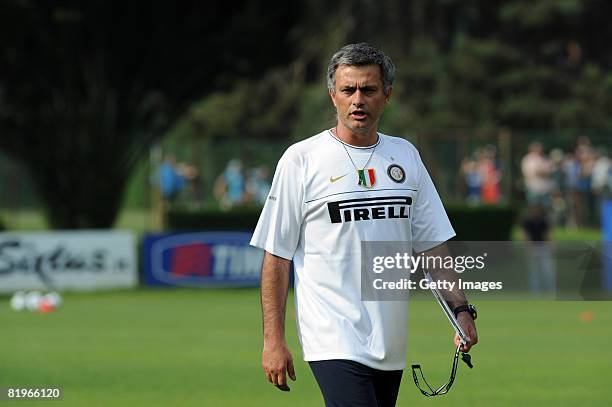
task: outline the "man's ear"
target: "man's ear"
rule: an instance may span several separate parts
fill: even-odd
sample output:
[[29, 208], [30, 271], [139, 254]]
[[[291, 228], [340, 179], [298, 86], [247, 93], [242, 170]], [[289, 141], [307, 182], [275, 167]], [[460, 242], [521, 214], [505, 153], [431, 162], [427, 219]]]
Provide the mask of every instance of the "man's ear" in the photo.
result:
[[393, 88], [390, 86], [388, 89], [388, 91], [385, 98], [385, 103], [389, 103]]
[[335, 108], [337, 108], [337, 106], [335, 100], [335, 92], [331, 91], [333, 90], [328, 90], [328, 93], [330, 97]]

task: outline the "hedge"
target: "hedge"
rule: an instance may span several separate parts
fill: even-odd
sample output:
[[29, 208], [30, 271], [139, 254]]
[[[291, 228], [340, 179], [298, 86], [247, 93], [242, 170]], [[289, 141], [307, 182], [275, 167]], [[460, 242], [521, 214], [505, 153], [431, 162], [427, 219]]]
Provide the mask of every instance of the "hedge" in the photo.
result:
[[517, 209], [509, 206], [486, 206], [446, 205], [445, 207], [452, 224], [457, 234], [455, 240], [466, 241], [506, 241], [511, 240], [512, 229], [515, 224], [518, 212]]
[[[455, 240], [470, 241], [502, 241], [511, 239], [511, 232], [515, 222], [517, 210], [507, 206], [482, 206], [446, 205], [446, 209], [457, 234]], [[261, 208], [242, 208], [227, 212], [219, 211], [203, 211], [199, 212], [179, 211], [171, 211], [167, 214], [166, 227], [169, 230], [179, 231], [194, 230], [240, 230], [253, 231], [256, 225], [261, 211]]]
[[176, 231], [199, 230], [206, 230], [219, 231], [223, 230], [234, 231], [238, 230], [243, 231], [250, 231], [254, 230], [261, 212], [261, 208], [242, 208], [229, 211], [214, 210], [200, 211], [168, 211], [166, 218], [166, 229]]

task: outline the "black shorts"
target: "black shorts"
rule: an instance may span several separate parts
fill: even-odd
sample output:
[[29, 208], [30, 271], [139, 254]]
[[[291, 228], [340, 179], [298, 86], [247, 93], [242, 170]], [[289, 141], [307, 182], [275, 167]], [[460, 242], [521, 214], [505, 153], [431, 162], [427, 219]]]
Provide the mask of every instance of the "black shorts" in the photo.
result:
[[320, 388], [327, 407], [394, 407], [396, 402], [403, 370], [388, 371], [378, 370], [350, 360], [325, 360], [308, 362]]

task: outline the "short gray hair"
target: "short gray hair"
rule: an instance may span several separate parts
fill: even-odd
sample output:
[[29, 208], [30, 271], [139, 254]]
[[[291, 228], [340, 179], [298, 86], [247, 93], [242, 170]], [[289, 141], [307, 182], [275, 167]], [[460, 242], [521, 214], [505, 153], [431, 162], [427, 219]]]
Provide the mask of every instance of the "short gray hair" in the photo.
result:
[[342, 65], [349, 66], [355, 66], [378, 65], [380, 68], [384, 93], [388, 95], [390, 89], [393, 83], [395, 75], [395, 67], [390, 57], [380, 50], [366, 43], [359, 43], [355, 44], [350, 44], [343, 47], [333, 55], [329, 63], [327, 73], [327, 86], [329, 91], [335, 93], [335, 76], [337, 68]]

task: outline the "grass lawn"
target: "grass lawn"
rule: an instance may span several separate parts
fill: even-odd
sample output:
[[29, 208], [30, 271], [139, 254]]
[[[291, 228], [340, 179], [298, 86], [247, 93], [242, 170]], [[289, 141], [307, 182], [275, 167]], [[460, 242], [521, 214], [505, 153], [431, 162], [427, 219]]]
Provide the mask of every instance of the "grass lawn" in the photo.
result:
[[[12, 230], [26, 231], [31, 230], [44, 230], [48, 228], [48, 224], [45, 219], [43, 211], [33, 209], [13, 210], [0, 210], [0, 219], [4, 222], [7, 229]], [[154, 222], [153, 215], [149, 210], [139, 209], [123, 209], [120, 213], [115, 223], [114, 228], [131, 230], [138, 234], [152, 230]]]
[[[581, 229], [559, 228], [554, 228], [550, 237], [555, 241], [597, 241], [602, 240], [602, 231], [599, 229], [589, 228], [591, 229]], [[512, 231], [512, 240], [523, 240], [521, 228], [517, 226]]]
[[[64, 406], [321, 406], [323, 401], [306, 363], [302, 361], [296, 335], [292, 298], [289, 302], [287, 333], [296, 364], [297, 378], [290, 393], [282, 393], [267, 383], [260, 368], [261, 328], [258, 293], [256, 289], [233, 290], [190, 290], [180, 289], [66, 295], [63, 307], [53, 314], [16, 313], [10, 310], [7, 297], [0, 297], [0, 325], [2, 329], [0, 352], [0, 386], [27, 386], [58, 385], [64, 387]], [[434, 399], [426, 399], [415, 389], [409, 369], [405, 372], [397, 406], [595, 406], [612, 405], [612, 394], [609, 390], [612, 326], [612, 302], [522, 302], [480, 301], [478, 326], [481, 342], [472, 352], [475, 368], [470, 371], [461, 363], [454, 387], [448, 395]], [[440, 384], [448, 378], [453, 349], [450, 343], [451, 331], [434, 299], [411, 301], [411, 308], [408, 362], [420, 362], [431, 384]], [[580, 314], [589, 311], [594, 316], [591, 322], [581, 321]], [[6, 406], [23, 404], [3, 402]]]
[[[66, 295], [64, 306], [55, 313], [44, 315], [10, 311], [7, 297], [0, 297], [0, 386], [60, 386], [64, 388], [63, 406], [321, 406], [322, 398], [306, 363], [302, 361], [295, 328], [293, 302], [289, 301], [287, 335], [295, 359], [298, 379], [290, 393], [282, 393], [267, 383], [260, 367], [261, 329], [258, 292], [254, 289], [236, 290], [142, 290], [137, 291]], [[479, 308], [478, 324], [481, 342], [473, 351], [474, 371], [460, 364], [455, 385], [448, 395], [432, 399], [424, 398], [414, 386], [410, 370], [405, 371], [397, 406], [593, 406], [612, 405], [612, 394], [608, 388], [610, 362], [612, 358], [612, 302], [508, 301], [475, 301]], [[420, 362], [429, 381], [435, 385], [447, 381], [453, 352], [450, 329], [437, 304], [430, 298], [411, 301], [408, 363]], [[8, 227], [17, 230], [41, 230], [47, 226], [39, 211], [0, 212]], [[150, 229], [151, 219], [148, 211], [122, 211], [116, 228], [133, 230], [139, 235]], [[601, 240], [599, 230], [559, 230], [553, 232], [554, 240]], [[520, 238], [520, 229], [514, 229], [513, 238]], [[19, 407], [24, 403], [1, 402]], [[594, 319], [580, 317], [588, 312]], [[27, 405], [47, 405], [46, 401]]]

